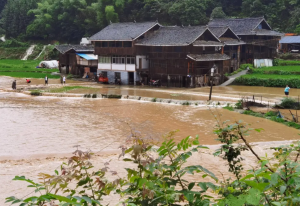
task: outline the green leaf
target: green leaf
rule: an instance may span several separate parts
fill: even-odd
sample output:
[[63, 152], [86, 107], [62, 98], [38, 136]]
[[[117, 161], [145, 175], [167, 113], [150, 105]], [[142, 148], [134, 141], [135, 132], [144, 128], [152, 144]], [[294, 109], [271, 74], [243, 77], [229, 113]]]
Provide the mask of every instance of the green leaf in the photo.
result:
[[189, 184], [188, 187], [189, 190], [192, 190], [195, 185], [195, 182], [193, 182]]
[[199, 184], [198, 182], [198, 186], [199, 186], [203, 189], [201, 190], [207, 191], [208, 188], [206, 183], [204, 182], [200, 182]]
[[286, 186], [281, 186], [280, 189], [280, 193], [283, 194], [284, 194], [284, 193], [286, 190]]
[[55, 171], [56, 175], [59, 175], [58, 171], [56, 169]]
[[92, 202], [91, 198], [90, 198], [86, 196], [82, 196], [82, 199], [89, 203], [93, 203]]
[[254, 205], [259, 205], [259, 204], [261, 197], [260, 191], [257, 189], [252, 188], [249, 190], [249, 194], [246, 198], [246, 202], [249, 204]]
[[281, 206], [281, 203], [279, 202], [272, 202], [271, 204], [275, 206]]
[[78, 203], [73, 201], [70, 199], [66, 197], [58, 195], [52, 194], [47, 194], [51, 197], [52, 197], [57, 200], [61, 202], [65, 202], [70, 203], [76, 206], [80, 206], [82, 205]]
[[273, 173], [271, 176], [271, 178], [270, 183], [274, 186], [276, 186], [278, 184], [278, 180], [280, 177], [277, 173]]
[[244, 181], [245, 183], [253, 188], [257, 189], [262, 192], [263, 192], [266, 187], [267, 185], [268, 187], [269, 183], [258, 183], [254, 181]]

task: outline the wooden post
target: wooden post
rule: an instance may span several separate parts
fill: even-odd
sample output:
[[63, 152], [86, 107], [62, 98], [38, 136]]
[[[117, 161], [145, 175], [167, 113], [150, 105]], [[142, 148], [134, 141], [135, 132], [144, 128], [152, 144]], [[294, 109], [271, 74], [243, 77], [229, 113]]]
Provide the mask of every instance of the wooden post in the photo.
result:
[[222, 48], [221, 54], [224, 54], [224, 45]]

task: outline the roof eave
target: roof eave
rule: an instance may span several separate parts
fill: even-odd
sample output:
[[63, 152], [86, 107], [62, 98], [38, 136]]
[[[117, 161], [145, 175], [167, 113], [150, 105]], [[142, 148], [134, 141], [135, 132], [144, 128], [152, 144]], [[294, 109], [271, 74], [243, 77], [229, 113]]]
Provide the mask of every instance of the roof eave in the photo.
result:
[[161, 26], [157, 21], [153, 26], [141, 34], [135, 38], [134, 37], [133, 41], [137, 39], [144, 34], [153, 28], [158, 25]]

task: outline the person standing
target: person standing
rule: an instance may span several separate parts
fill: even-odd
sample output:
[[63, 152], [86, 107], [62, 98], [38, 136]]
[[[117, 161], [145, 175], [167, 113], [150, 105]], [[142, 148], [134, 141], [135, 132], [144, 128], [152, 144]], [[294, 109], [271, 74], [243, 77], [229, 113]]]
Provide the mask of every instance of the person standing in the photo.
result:
[[63, 82], [64, 86], [66, 82], [66, 77], [64, 75], [63, 77]]
[[16, 80], [14, 80], [12, 84], [12, 89], [15, 90], [16, 90]]
[[289, 94], [289, 91], [290, 89], [288, 85], [286, 85], [286, 87], [284, 91], [287, 98], [288, 98]]
[[45, 79], [45, 85], [48, 85], [48, 78], [46, 74]]

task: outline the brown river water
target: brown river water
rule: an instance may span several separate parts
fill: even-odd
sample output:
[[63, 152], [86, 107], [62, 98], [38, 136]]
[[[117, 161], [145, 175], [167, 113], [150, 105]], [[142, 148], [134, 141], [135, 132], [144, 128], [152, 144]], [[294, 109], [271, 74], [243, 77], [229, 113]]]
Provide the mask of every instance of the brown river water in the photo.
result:
[[[299, 131], [281, 124], [264, 119], [240, 114], [222, 109], [176, 105], [126, 100], [43, 97], [31, 97], [21, 93], [1, 92], [1, 89], [9, 88], [12, 79], [0, 77], [0, 190], [0, 206], [4, 201], [5, 197], [16, 195], [25, 195], [31, 191], [25, 190], [26, 184], [10, 181], [15, 175], [22, 175], [34, 179], [39, 172], [46, 172], [50, 173], [59, 166], [61, 162], [75, 150], [74, 146], [79, 144], [81, 149], [90, 149], [98, 155], [93, 160], [97, 166], [108, 160], [114, 160], [113, 169], [123, 172], [125, 165], [118, 160], [117, 156], [119, 152], [118, 147], [123, 144], [130, 133], [130, 129], [143, 132], [146, 138], [153, 138], [160, 141], [162, 134], [175, 130], [179, 130], [175, 137], [177, 141], [189, 135], [199, 135], [201, 143], [207, 145], [218, 145], [213, 130], [216, 123], [215, 115], [219, 116], [223, 122], [229, 119], [232, 123], [241, 119], [252, 128], [263, 128], [262, 133], [252, 132], [248, 138], [248, 142], [262, 142], [267, 147], [278, 141], [295, 140], [299, 139]], [[208, 88], [186, 89], [175, 89], [119, 87], [73, 81], [67, 85], [80, 85], [84, 84], [94, 88], [86, 90], [81, 89], [69, 91], [75, 93], [102, 93], [132, 95], [165, 98], [176, 98], [188, 100], [207, 99]], [[242, 96], [251, 95], [262, 96], [270, 101], [278, 101], [283, 95], [283, 88], [248, 87], [231, 86], [229, 87], [214, 87], [214, 94], [219, 99], [230, 101], [236, 100]], [[223, 162], [204, 155], [204, 158], [196, 157], [191, 161], [205, 161], [208, 168], [222, 170], [225, 166], [220, 166]], [[290, 94], [296, 97], [300, 94], [300, 90], [292, 89]], [[18, 86], [27, 87], [21, 80], [17, 80], [21, 82]], [[60, 82], [54, 82], [49, 86], [57, 86]], [[37, 85], [41, 85], [44, 80], [37, 80]], [[264, 154], [263, 149], [259, 147], [260, 151]], [[175, 92], [176, 96], [169, 95]], [[249, 162], [254, 161], [249, 158]]]

